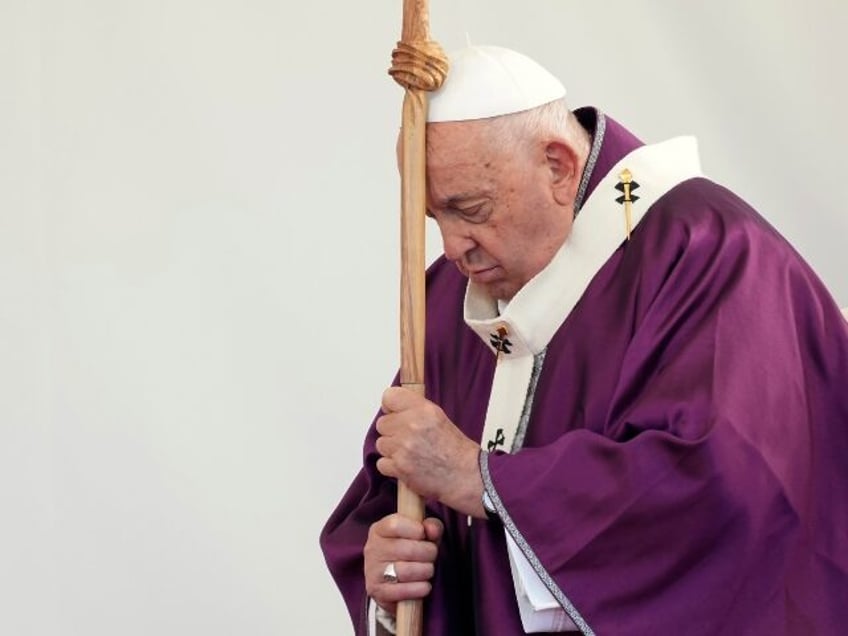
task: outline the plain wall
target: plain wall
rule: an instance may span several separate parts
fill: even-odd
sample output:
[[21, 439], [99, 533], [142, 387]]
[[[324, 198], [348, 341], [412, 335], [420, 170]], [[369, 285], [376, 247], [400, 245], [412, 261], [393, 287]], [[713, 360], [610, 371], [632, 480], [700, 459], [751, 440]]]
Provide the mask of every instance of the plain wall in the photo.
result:
[[[10, 635], [345, 634], [349, 621], [317, 547], [319, 529], [358, 468], [362, 436], [397, 365], [398, 187], [394, 151], [402, 92], [385, 73], [401, 25], [401, 1], [303, 3], [261, 0], [40, 0], [0, 0], [0, 597], [0, 633]], [[685, 133], [699, 136], [705, 171], [752, 202], [807, 258], [843, 305], [848, 305], [845, 124], [848, 5], [843, 1], [581, 2], [431, 1], [432, 33], [449, 51], [471, 41], [514, 47], [541, 61], [565, 81], [572, 105], [596, 104], [649, 142]], [[430, 258], [441, 247], [431, 227]]]

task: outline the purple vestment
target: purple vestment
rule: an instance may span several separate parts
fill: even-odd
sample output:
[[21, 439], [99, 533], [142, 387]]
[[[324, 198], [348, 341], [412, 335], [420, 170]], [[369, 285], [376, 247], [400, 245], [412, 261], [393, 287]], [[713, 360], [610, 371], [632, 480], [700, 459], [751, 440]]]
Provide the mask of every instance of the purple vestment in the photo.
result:
[[[512, 525], [518, 528], [550, 576], [585, 622], [585, 632], [603, 635], [848, 635], [848, 327], [824, 285], [779, 234], [737, 196], [705, 178], [682, 182], [655, 203], [631, 236], [605, 263], [547, 347], [522, 450], [513, 454], [491, 453], [487, 472]], [[433, 591], [425, 603], [425, 634], [445, 636], [522, 634], [501, 521], [473, 521], [433, 501], [426, 514], [442, 518], [446, 529], [436, 566]], [[440, 258], [428, 271], [426, 393], [472, 440], [481, 438], [495, 363], [491, 349], [462, 322], [466, 282], [453, 265]], [[396, 509], [395, 484], [376, 472], [375, 430], [372, 425], [364, 444], [364, 466], [325, 526], [320, 541], [359, 634], [366, 634], [362, 549], [370, 524]], [[608, 118], [606, 132], [588, 190], [639, 141]], [[580, 113], [586, 127], [595, 127], [594, 110]]]

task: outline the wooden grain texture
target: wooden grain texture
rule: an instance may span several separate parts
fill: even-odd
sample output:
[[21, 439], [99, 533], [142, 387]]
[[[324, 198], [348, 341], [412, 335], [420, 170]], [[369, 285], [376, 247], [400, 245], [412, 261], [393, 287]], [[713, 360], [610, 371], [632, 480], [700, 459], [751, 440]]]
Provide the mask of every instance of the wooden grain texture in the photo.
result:
[[[425, 268], [426, 146], [427, 91], [439, 89], [447, 73], [447, 60], [440, 47], [429, 39], [429, 17], [427, 0], [404, 0], [402, 36], [392, 55], [393, 63], [390, 74], [405, 90], [402, 112], [401, 149], [401, 261], [400, 306], [401, 384], [424, 396], [425, 296]], [[419, 599], [398, 603], [396, 621], [398, 636], [421, 636], [423, 622], [423, 603]], [[419, 521], [424, 519], [424, 501], [403, 483], [398, 483], [398, 513]]]
[[405, 386], [420, 386], [420, 392], [424, 393], [425, 272], [426, 145], [425, 141], [426, 119], [426, 95], [423, 91], [407, 90], [403, 102], [401, 202], [401, 270], [400, 293], [401, 383]]
[[406, 42], [425, 41], [429, 41], [429, 13], [428, 0], [404, 0], [403, 15], [402, 40]]

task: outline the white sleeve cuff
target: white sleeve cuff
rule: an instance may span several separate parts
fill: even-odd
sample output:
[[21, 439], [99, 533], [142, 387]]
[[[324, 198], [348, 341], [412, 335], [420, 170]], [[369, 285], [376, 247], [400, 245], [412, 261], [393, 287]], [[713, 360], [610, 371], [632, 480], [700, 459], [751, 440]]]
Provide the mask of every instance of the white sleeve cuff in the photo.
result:
[[396, 622], [395, 617], [378, 605], [373, 599], [369, 599], [368, 619], [369, 631], [369, 636], [377, 636], [377, 625], [379, 625], [390, 634], [396, 634]]
[[509, 559], [520, 616], [525, 633], [575, 632], [579, 630], [548, 589], [540, 577], [509, 533], [505, 531]]

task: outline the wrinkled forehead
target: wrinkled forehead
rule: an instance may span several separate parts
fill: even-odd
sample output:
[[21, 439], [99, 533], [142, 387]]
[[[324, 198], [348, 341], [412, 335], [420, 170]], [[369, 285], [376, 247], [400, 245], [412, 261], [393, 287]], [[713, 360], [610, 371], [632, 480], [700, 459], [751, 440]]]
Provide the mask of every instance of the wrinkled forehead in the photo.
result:
[[493, 162], [502, 151], [494, 141], [495, 137], [495, 127], [489, 120], [479, 120], [477, 121], [432, 123], [427, 125], [426, 143], [427, 147], [427, 168], [435, 168], [460, 163]]
[[473, 122], [447, 122], [428, 125], [427, 150], [427, 193], [428, 205], [435, 209], [457, 205], [491, 195], [498, 190], [510, 160], [503, 147], [493, 141], [491, 125], [477, 121]]
[[[494, 141], [496, 137], [495, 126], [488, 120], [429, 123], [426, 128], [426, 160], [428, 169], [436, 169], [441, 167], [480, 162], [491, 163], [503, 152]], [[398, 133], [396, 145], [396, 155], [399, 170], [401, 165], [401, 155], [403, 140], [403, 130]]]

